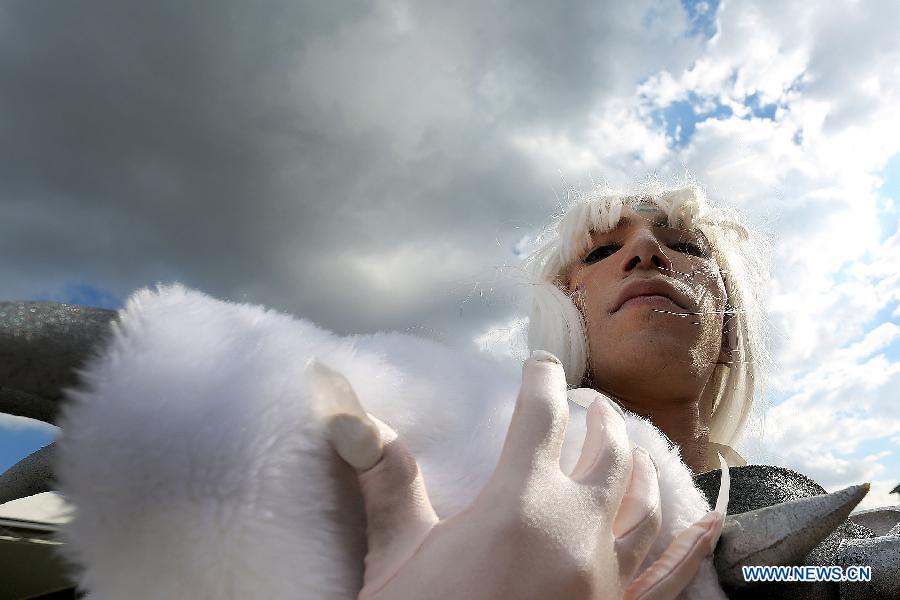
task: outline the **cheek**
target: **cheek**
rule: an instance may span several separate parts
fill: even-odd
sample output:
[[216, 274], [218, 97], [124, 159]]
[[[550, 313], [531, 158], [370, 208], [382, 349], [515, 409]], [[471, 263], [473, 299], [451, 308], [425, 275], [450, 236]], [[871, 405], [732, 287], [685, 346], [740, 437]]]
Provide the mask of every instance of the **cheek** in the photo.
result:
[[712, 315], [720, 317], [725, 305], [726, 292], [722, 278], [715, 264], [705, 264], [693, 269], [692, 286], [697, 294], [697, 303], [702, 312], [715, 312], [720, 314]]
[[699, 272], [697, 280], [698, 288], [702, 296], [699, 300], [698, 307], [701, 314], [698, 322], [702, 323], [702, 332], [701, 337], [704, 347], [708, 345], [711, 351], [717, 349], [720, 344], [720, 337], [722, 332], [727, 295], [723, 281], [717, 269], [713, 266]]
[[596, 283], [586, 276], [583, 270], [572, 275], [568, 289], [570, 297], [577, 308], [585, 315], [585, 309], [594, 306], [598, 300], [598, 294], [596, 288]]
[[579, 308], [586, 322], [589, 334], [593, 331], [602, 326], [603, 322], [604, 313], [601, 302], [595, 297], [590, 294], [586, 294], [582, 296], [583, 300]]
[[609, 280], [600, 269], [600, 265], [595, 265], [594, 269], [589, 270], [585, 269], [571, 280], [571, 297], [576, 306], [586, 319], [591, 315], [598, 315], [611, 301]]
[[604, 309], [606, 301], [601, 290], [594, 283], [582, 280], [578, 281], [576, 280], [570, 296], [575, 306], [582, 315], [587, 329], [585, 333], [587, 334], [589, 338], [595, 336], [604, 325]]

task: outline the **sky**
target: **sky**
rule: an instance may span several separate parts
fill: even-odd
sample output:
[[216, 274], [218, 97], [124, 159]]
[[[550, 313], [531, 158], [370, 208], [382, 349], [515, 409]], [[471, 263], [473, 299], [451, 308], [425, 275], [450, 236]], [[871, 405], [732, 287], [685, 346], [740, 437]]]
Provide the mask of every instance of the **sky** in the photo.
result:
[[[777, 367], [748, 454], [753, 461], [792, 467], [831, 489], [872, 481], [867, 507], [898, 503], [888, 491], [900, 482], [900, 151], [900, 5], [892, 1], [811, 3], [802, 1], [466, 2], [130, 2], [92, 1], [73, 4], [28, 0], [0, 6], [0, 239], [0, 300], [51, 300], [117, 309], [141, 287], [177, 281], [222, 299], [263, 305], [311, 320], [342, 335], [395, 329], [461, 347], [511, 355], [526, 314], [523, 288], [511, 277], [529, 240], [556, 214], [567, 186], [585, 187], [598, 178], [623, 186], [646, 177], [696, 175], [712, 200], [735, 207], [774, 241], [767, 311]], [[0, 414], [0, 469], [52, 440], [53, 427]]]

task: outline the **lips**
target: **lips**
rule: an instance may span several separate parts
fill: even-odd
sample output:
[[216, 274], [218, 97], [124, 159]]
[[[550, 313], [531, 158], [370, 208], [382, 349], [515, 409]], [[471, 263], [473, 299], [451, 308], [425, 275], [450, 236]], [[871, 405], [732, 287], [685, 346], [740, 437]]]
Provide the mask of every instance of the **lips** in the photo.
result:
[[629, 283], [624, 287], [614, 303], [614, 309], [609, 312], [613, 313], [618, 311], [624, 303], [633, 298], [644, 296], [662, 296], [670, 300], [679, 307], [686, 310], [686, 306], [687, 302], [683, 295], [677, 291], [675, 287], [661, 279], [655, 278], [651, 279], [636, 280]]

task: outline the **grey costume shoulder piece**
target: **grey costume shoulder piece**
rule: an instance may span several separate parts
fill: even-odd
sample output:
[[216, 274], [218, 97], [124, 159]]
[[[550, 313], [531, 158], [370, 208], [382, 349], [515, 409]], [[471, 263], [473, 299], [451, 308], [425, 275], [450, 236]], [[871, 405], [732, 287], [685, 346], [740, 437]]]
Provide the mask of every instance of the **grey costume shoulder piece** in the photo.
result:
[[[75, 305], [46, 302], [19, 301], [15, 302], [0, 302], [0, 412], [35, 419], [55, 425], [64, 388], [75, 386], [77, 379], [77, 369], [102, 346], [110, 332], [110, 323], [117, 320], [117, 311]], [[51, 444], [27, 457], [0, 475], [0, 504], [19, 498], [51, 490], [49, 468], [55, 446]]]
[[[900, 509], [893, 510], [888, 508], [862, 512], [845, 520], [846, 515], [865, 493], [856, 493], [858, 498], [849, 499], [854, 492], [852, 488], [831, 494], [835, 506], [847, 501], [852, 502], [841, 516], [824, 536], [814, 536], [811, 531], [826, 518], [827, 509], [815, 508], [810, 499], [824, 498], [825, 490], [816, 482], [801, 474], [786, 468], [759, 465], [730, 468], [731, 490], [728, 512], [731, 517], [737, 519], [766, 507], [800, 505], [799, 512], [812, 517], [816, 509], [822, 513], [806, 523], [785, 519], [767, 531], [773, 545], [780, 544], [780, 552], [790, 545], [813, 547], [809, 552], [798, 552], [789, 564], [817, 566], [837, 566], [866, 565], [872, 567], [872, 582], [812, 582], [748, 584], [729, 582], [720, 569], [720, 579], [728, 597], [737, 600], [764, 598], [791, 600], [854, 600], [858, 598], [884, 600], [900, 598], [900, 531], [897, 524], [900, 519]], [[695, 482], [711, 502], [717, 497], [720, 473], [715, 470], [695, 476]], [[721, 541], [716, 557], [724, 552]], [[793, 526], [804, 531], [789, 531]], [[847, 496], [846, 501], [841, 500], [840, 494]]]
[[[873, 582], [846, 584], [829, 583], [735, 585], [725, 588], [731, 598], [839, 599], [843, 600], [900, 598], [900, 510], [881, 509], [846, 518], [868, 489], [864, 486], [855, 486], [827, 496], [818, 484], [798, 473], [782, 468], [757, 465], [731, 468], [730, 516], [717, 551], [717, 567], [723, 556], [741, 556], [741, 560], [718, 569], [724, 585], [741, 564], [754, 564], [753, 559], [776, 556], [781, 564], [830, 565], [872, 565]], [[0, 412], [28, 417], [54, 424], [64, 388], [76, 385], [77, 371], [101, 347], [119, 315], [116, 311], [64, 304], [25, 301], [21, 302], [0, 302]], [[50, 469], [53, 450], [52, 444], [17, 463], [0, 476], [0, 503], [52, 489]], [[696, 482], [713, 503], [718, 491], [720, 472], [714, 471], [696, 476]], [[753, 535], [739, 535], [753, 527]]]

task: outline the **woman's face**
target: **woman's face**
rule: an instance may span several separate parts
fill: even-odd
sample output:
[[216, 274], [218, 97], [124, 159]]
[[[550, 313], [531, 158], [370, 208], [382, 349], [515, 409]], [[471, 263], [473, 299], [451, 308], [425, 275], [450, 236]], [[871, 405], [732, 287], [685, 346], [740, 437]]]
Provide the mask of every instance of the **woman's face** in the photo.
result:
[[[666, 213], [647, 202], [633, 208], [624, 206], [618, 227], [606, 233], [592, 232], [592, 243], [582, 259], [573, 263], [568, 272], [568, 288], [585, 319], [589, 349], [590, 386], [614, 396], [627, 408], [648, 417], [660, 403], [698, 400], [717, 362], [727, 360], [722, 341], [724, 308], [726, 296], [724, 283], [708, 242], [700, 232], [668, 228]], [[709, 415], [712, 407], [701, 407], [701, 415]]]

